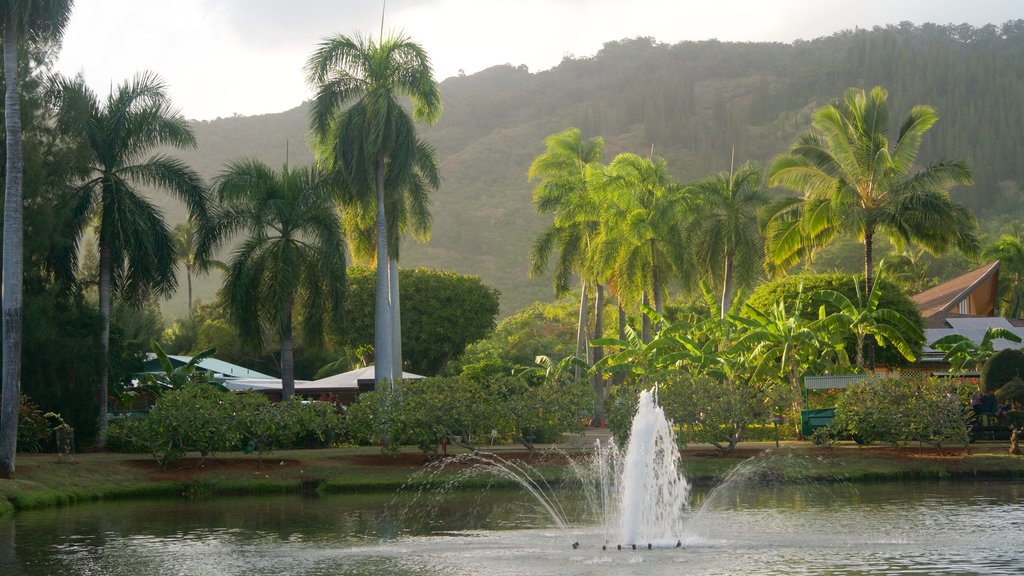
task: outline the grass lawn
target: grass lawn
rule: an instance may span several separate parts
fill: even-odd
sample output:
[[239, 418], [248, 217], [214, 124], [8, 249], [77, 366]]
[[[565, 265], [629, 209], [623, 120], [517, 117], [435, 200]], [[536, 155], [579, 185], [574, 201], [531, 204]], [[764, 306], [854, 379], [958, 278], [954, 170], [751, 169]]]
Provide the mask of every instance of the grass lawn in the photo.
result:
[[[392, 492], [409, 482], [446, 482], [459, 473], [460, 464], [430, 467], [432, 474], [422, 474], [429, 464], [419, 451], [410, 447], [394, 456], [383, 455], [378, 447], [351, 447], [319, 450], [276, 451], [259, 460], [255, 456], [237, 453], [219, 454], [204, 461], [190, 456], [161, 470], [152, 458], [143, 455], [96, 453], [75, 455], [72, 462], [62, 462], [54, 454], [18, 454], [16, 480], [0, 480], [0, 516], [27, 509], [67, 505], [83, 501], [117, 498], [187, 496], [200, 494], [271, 493], [314, 491], [326, 493]], [[972, 445], [969, 453], [948, 449], [941, 452], [929, 447], [861, 447], [847, 443], [832, 449], [818, 448], [805, 443], [787, 443], [778, 451], [772, 443], [741, 443], [734, 453], [722, 457], [706, 446], [691, 446], [683, 451], [683, 470], [692, 483], [714, 485], [741, 463], [782, 481], [871, 481], [909, 479], [982, 477], [1024, 478], [1024, 458], [1008, 455], [1006, 443], [981, 443]], [[527, 462], [553, 484], [568, 476], [567, 458], [584, 458], [590, 451], [578, 448], [565, 451], [539, 449], [532, 454], [508, 446], [495, 450], [502, 458]], [[461, 449], [450, 449], [451, 454], [466, 453]]]

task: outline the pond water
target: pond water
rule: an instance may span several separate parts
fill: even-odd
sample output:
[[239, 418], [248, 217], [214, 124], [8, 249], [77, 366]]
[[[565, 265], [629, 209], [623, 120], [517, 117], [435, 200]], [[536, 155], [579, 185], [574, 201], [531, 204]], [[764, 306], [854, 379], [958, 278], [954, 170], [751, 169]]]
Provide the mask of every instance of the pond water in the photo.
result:
[[124, 575], [417, 574], [450, 576], [488, 574], [562, 575], [640, 574], [1024, 574], [1024, 486], [1017, 482], [945, 482], [743, 488], [708, 495], [696, 490], [678, 547], [632, 550], [602, 549], [606, 536], [576, 491], [555, 491], [566, 518], [576, 518], [569, 530], [556, 529], [549, 515], [520, 490], [468, 490], [442, 494], [306, 497], [246, 497], [101, 503], [21, 514], [0, 521], [0, 575]]

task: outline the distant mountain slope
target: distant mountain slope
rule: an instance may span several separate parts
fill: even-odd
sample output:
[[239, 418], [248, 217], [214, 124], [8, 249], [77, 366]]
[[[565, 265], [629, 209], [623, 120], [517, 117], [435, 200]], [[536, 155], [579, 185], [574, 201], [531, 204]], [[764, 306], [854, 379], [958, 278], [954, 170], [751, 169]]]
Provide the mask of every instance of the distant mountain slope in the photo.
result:
[[[981, 28], [909, 24], [841, 33], [825, 38], [792, 44], [697, 42], [664, 45], [645, 38], [610, 42], [593, 57], [568, 58], [553, 69], [536, 73], [509, 64], [441, 82], [445, 113], [438, 124], [421, 132], [436, 146], [444, 180], [433, 201], [433, 238], [429, 244], [403, 243], [402, 265], [445, 268], [478, 275], [501, 290], [503, 315], [550, 295], [548, 283], [526, 278], [528, 245], [547, 223], [534, 214], [526, 171], [533, 158], [543, 150], [543, 137], [571, 126], [580, 127], [586, 137], [600, 135], [606, 139], [606, 162], [623, 150], [665, 157], [674, 176], [683, 181], [727, 168], [733, 146], [738, 161], [751, 159], [767, 163], [774, 154], [782, 152], [809, 123], [812, 110], [852, 87], [887, 87], [895, 122], [903, 118], [914, 103], [936, 106], [941, 117], [922, 150], [921, 159], [964, 158], [973, 164], [977, 185], [956, 194], [982, 217], [1019, 212], [1024, 201], [1019, 185], [1024, 176], [1024, 20]], [[312, 157], [306, 147], [307, 109], [305, 105], [283, 113], [196, 122], [199, 148], [179, 155], [210, 178], [229, 160], [252, 156], [276, 166], [285, 162], [286, 144], [291, 164], [309, 163]], [[219, 284], [218, 277], [198, 281], [197, 295], [208, 302]], [[185, 312], [181, 296], [166, 307], [173, 316]], [[184, 217], [180, 206], [166, 206], [172, 221]]]

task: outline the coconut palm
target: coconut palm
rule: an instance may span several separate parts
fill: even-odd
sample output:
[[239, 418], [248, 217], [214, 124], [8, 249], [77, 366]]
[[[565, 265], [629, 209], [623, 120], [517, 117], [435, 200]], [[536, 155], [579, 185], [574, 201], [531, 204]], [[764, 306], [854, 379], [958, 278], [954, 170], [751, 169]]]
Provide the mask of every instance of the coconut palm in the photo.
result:
[[[684, 229], [689, 201], [684, 190], [670, 181], [664, 160], [643, 158], [633, 153], [619, 154], [608, 166], [602, 189], [609, 195], [596, 242], [594, 266], [603, 279], [613, 279], [619, 298], [646, 306], [653, 300], [653, 309], [662, 315], [664, 298], [670, 283], [673, 279], [685, 282], [692, 280], [692, 268], [686, 262], [688, 252], [683, 245]], [[643, 315], [641, 335], [644, 342], [650, 342], [650, 320]]]
[[1019, 318], [1024, 317], [1024, 232], [1018, 230], [1018, 234], [1005, 234], [985, 249], [983, 253], [986, 259], [991, 260], [995, 259], [1000, 261], [999, 311], [1002, 316], [1010, 318]]
[[809, 238], [822, 243], [843, 232], [855, 235], [864, 245], [865, 291], [869, 296], [873, 286], [873, 247], [876, 234], [884, 233], [897, 243], [916, 244], [936, 254], [955, 246], [966, 254], [974, 254], [979, 248], [974, 219], [965, 207], [951, 200], [947, 191], [953, 186], [972, 184], [971, 174], [965, 163], [958, 161], [938, 161], [916, 170], [916, 160], [923, 137], [938, 119], [935, 111], [927, 106], [915, 106], [901, 125], [895, 140], [891, 144], [887, 136], [890, 123], [886, 91], [877, 86], [869, 92], [857, 89], [848, 89], [842, 102], [823, 107], [815, 113], [811, 130], [800, 137], [787, 153], [775, 158], [769, 170], [769, 184], [803, 193], [801, 224], [804, 234], [791, 234], [785, 239], [775, 238], [770, 241], [770, 256], [776, 263], [785, 262], [802, 249], [801, 242]]
[[[310, 58], [306, 66], [307, 78], [316, 91], [311, 108], [311, 126], [318, 148], [317, 157], [322, 166], [335, 172], [356, 197], [373, 197], [375, 202], [377, 266], [375, 318], [375, 358], [377, 383], [401, 377], [402, 364], [395, 361], [395, 320], [398, 316], [397, 251], [389, 242], [391, 234], [387, 210], [394, 201], [388, 199], [401, 191], [411, 181], [421, 152], [415, 130], [415, 122], [435, 123], [441, 113], [440, 92], [432, 72], [429, 56], [420, 46], [401, 34], [377, 41], [365, 37], [338, 35], [324, 40]], [[398, 100], [406, 96], [413, 102], [411, 115]]]
[[101, 346], [104, 357], [100, 380], [101, 409], [97, 444], [103, 446], [107, 422], [108, 362], [111, 301], [114, 295], [126, 301], [138, 303], [151, 294], [168, 295], [176, 288], [174, 243], [162, 213], [140, 190], [142, 186], [164, 189], [185, 203], [192, 218], [201, 224], [207, 219], [207, 193], [198, 174], [182, 162], [162, 153], [149, 155], [154, 148], [165, 146], [183, 148], [195, 146], [195, 138], [185, 119], [173, 109], [162, 81], [153, 73], [141, 73], [113, 90], [102, 104], [81, 77], [55, 79], [54, 94], [57, 101], [57, 128], [64, 134], [80, 142], [87, 151], [82, 165], [72, 167], [84, 175], [84, 181], [76, 187], [67, 222], [76, 239], [62, 260], [65, 276], [77, 268], [77, 245], [86, 229], [93, 225], [99, 248], [99, 304], [102, 321]]
[[757, 213], [769, 202], [761, 186], [761, 167], [755, 163], [744, 163], [736, 171], [720, 172], [694, 183], [690, 188], [696, 204], [696, 215], [691, 221], [688, 233], [699, 268], [703, 276], [721, 285], [720, 319], [725, 317], [730, 307], [734, 283], [747, 284], [756, 276], [763, 251], [763, 241]]
[[176, 261], [181, 263], [185, 270], [186, 275], [188, 314], [191, 319], [193, 312], [193, 292], [192, 279], [193, 275], [207, 273], [211, 267], [221, 270], [226, 272], [226, 265], [222, 262], [202, 257], [200, 253], [202, 244], [200, 232], [194, 220], [188, 220], [175, 226], [172, 231]]
[[69, 20], [73, 4], [73, 0], [0, 0], [0, 33], [3, 37], [5, 94], [4, 112], [6, 145], [5, 187], [3, 223], [2, 306], [3, 314], [2, 387], [0, 393], [3, 399], [0, 409], [0, 478], [14, 478], [21, 374], [22, 308], [23, 280], [23, 195], [22, 191], [23, 161], [20, 96], [18, 90], [18, 67], [20, 42], [29, 39], [58, 42]]
[[293, 322], [300, 317], [305, 343], [318, 345], [329, 326], [337, 327], [340, 321], [345, 283], [344, 237], [341, 224], [334, 210], [335, 194], [329, 178], [315, 168], [291, 169], [286, 165], [280, 173], [255, 160], [231, 162], [215, 181], [215, 190], [222, 207], [212, 218], [206, 247], [211, 251], [240, 232], [242, 242], [231, 254], [220, 299], [229, 319], [246, 342], [259, 350], [265, 345], [265, 330], [272, 331], [280, 340], [280, 358], [283, 398], [288, 399], [294, 394], [294, 345]]

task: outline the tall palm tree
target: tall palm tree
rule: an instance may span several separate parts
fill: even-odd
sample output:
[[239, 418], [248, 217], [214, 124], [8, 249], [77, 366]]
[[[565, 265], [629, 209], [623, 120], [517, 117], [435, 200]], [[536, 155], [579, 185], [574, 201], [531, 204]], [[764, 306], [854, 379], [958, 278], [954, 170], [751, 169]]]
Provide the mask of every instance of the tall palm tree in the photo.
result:
[[77, 268], [77, 246], [89, 224], [94, 224], [99, 247], [99, 306], [102, 319], [101, 346], [104, 357], [100, 381], [100, 409], [97, 445], [104, 445], [107, 421], [108, 363], [111, 301], [114, 294], [129, 302], [140, 302], [151, 293], [167, 295], [176, 288], [174, 242], [161, 212], [140, 191], [141, 186], [163, 188], [185, 203], [192, 218], [201, 224], [207, 220], [207, 192], [198, 174], [182, 162], [162, 153], [149, 156], [152, 149], [163, 146], [182, 148], [195, 146], [195, 138], [185, 119], [173, 109], [162, 81], [153, 73], [141, 73], [112, 91], [102, 104], [81, 77], [56, 79], [54, 87], [57, 104], [57, 127], [64, 134], [81, 142], [87, 151], [82, 165], [74, 167], [87, 176], [76, 188], [67, 223], [77, 240], [63, 259], [66, 276]]
[[555, 295], [560, 297], [568, 292], [573, 273], [580, 275], [581, 293], [577, 341], [577, 357], [585, 360], [587, 352], [587, 285], [593, 275], [586, 277], [585, 265], [600, 223], [595, 181], [600, 174], [603, 139], [598, 137], [583, 141], [580, 132], [576, 127], [545, 138], [546, 151], [533, 160], [528, 173], [529, 180], [540, 180], [533, 194], [533, 203], [538, 213], [554, 215], [552, 225], [535, 239], [530, 249], [530, 275], [537, 278], [546, 271], [551, 252], [556, 249], [559, 253], [552, 282]]
[[842, 102], [823, 107], [815, 113], [811, 130], [800, 137], [787, 153], [775, 158], [769, 170], [769, 185], [790, 189], [804, 195], [801, 224], [805, 234], [794, 234], [784, 241], [770, 242], [771, 258], [777, 262], [784, 261], [802, 248], [799, 241], [806, 238], [828, 239], [839, 233], [853, 233], [864, 245], [865, 291], [869, 296], [873, 286], [873, 244], [876, 233], [886, 233], [896, 242], [915, 244], [938, 254], [954, 246], [967, 254], [976, 253], [979, 247], [974, 218], [964, 206], [951, 200], [947, 191], [954, 185], [971, 185], [972, 178], [966, 163], [959, 161], [938, 161], [917, 170], [916, 160], [923, 137], [938, 119], [935, 111], [929, 106], [915, 106], [900, 127], [896, 138], [891, 144], [887, 136], [890, 124], [886, 90], [876, 87], [869, 92], [857, 89], [848, 89]]
[[[378, 386], [386, 379], [393, 381], [401, 377], [401, 363], [394, 360], [395, 319], [398, 315], [397, 247], [391, 247], [387, 208], [394, 202], [388, 199], [409, 183], [421, 152], [415, 129], [415, 122], [435, 123], [441, 114], [441, 97], [427, 53], [403, 34], [376, 41], [365, 37], [338, 35], [323, 41], [306, 64], [307, 80], [316, 90], [311, 109], [311, 127], [318, 146], [317, 158], [324, 168], [334, 170], [355, 195], [375, 199], [377, 267], [375, 315], [375, 375]], [[407, 96], [412, 102], [411, 116], [398, 100]]]
[[691, 221], [688, 232], [696, 259], [703, 276], [719, 283], [722, 287], [719, 318], [725, 318], [730, 307], [734, 283], [746, 284], [757, 274], [764, 244], [760, 227], [758, 211], [766, 205], [768, 200], [761, 186], [761, 167], [755, 163], [744, 163], [736, 171], [720, 172], [694, 183], [691, 187], [696, 206], [696, 215]]
[[5, 123], [6, 153], [3, 225], [2, 304], [3, 317], [2, 384], [2, 406], [0, 410], [0, 478], [14, 478], [15, 464], [21, 372], [23, 265], [23, 194], [22, 190], [23, 160], [20, 98], [18, 90], [19, 43], [26, 39], [59, 41], [70, 17], [74, 0], [0, 0], [0, 33], [3, 37], [5, 94]]
[[[552, 250], [559, 250], [552, 286], [557, 297], [568, 292], [571, 276], [576, 273], [580, 278], [581, 290], [578, 320], [576, 357], [584, 361], [591, 360], [589, 350], [588, 283], [598, 284], [598, 296], [595, 308], [595, 331], [600, 339], [604, 328], [601, 319], [603, 291], [592, 270], [586, 266], [600, 225], [600, 202], [595, 181], [600, 177], [603, 140], [600, 136], [583, 141], [579, 128], [570, 128], [545, 139], [545, 152], [535, 158], [528, 172], [528, 180], [539, 180], [533, 195], [533, 203], [538, 213], [554, 215], [552, 225], [535, 240], [530, 249], [530, 276], [535, 277], [545, 273]], [[595, 396], [595, 422], [604, 419], [604, 386], [601, 374], [594, 374], [592, 380]], [[576, 377], [580, 378], [581, 370], [579, 364], [575, 365]]]
[[[424, 243], [430, 239], [431, 221], [429, 192], [438, 188], [440, 184], [440, 176], [434, 149], [429, 143], [419, 140], [413, 170], [408, 174], [409, 179], [398, 187], [397, 193], [387, 195], [385, 211], [388, 216], [388, 242], [394, 254], [389, 263], [389, 279], [391, 292], [393, 327], [393, 344], [392, 357], [396, 367], [402, 366], [400, 301], [398, 291], [398, 264], [401, 238], [407, 234]], [[341, 207], [342, 222], [349, 240], [350, 251], [354, 260], [365, 262], [369, 265], [375, 265], [377, 252], [375, 231], [376, 219], [376, 204], [373, 197], [348, 197]]]
[[201, 233], [195, 221], [190, 220], [177, 224], [172, 231], [176, 261], [181, 263], [185, 270], [186, 278], [188, 314], [191, 319], [193, 312], [193, 290], [192, 281], [193, 275], [207, 274], [212, 267], [226, 272], [227, 267], [223, 262], [205, 257], [201, 254], [202, 242]]
[[282, 395], [286, 400], [294, 394], [294, 346], [293, 323], [296, 316], [300, 317], [305, 340], [309, 344], [319, 344], [329, 326], [338, 327], [342, 310], [345, 283], [344, 236], [341, 224], [334, 210], [335, 194], [329, 178], [315, 168], [290, 169], [286, 165], [280, 173], [255, 160], [233, 162], [215, 179], [215, 189], [221, 205], [209, 228], [206, 249], [211, 250], [238, 233], [244, 234], [244, 239], [231, 255], [221, 294], [221, 302], [230, 320], [249, 344], [261, 349], [265, 343], [264, 330], [271, 329], [281, 340]]
[[[613, 280], [618, 296], [628, 302], [639, 302], [643, 308], [653, 301], [655, 311], [662, 315], [664, 298], [671, 280], [686, 282], [692, 281], [692, 267], [687, 263], [688, 253], [683, 244], [686, 213], [689, 202], [686, 191], [670, 181], [664, 160], [643, 158], [633, 153], [621, 153], [608, 165], [603, 188], [609, 196], [594, 250], [595, 265], [600, 270], [602, 278]], [[651, 336], [650, 322], [646, 314], [642, 314], [641, 339], [649, 343]]]

